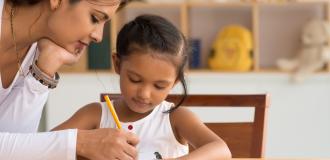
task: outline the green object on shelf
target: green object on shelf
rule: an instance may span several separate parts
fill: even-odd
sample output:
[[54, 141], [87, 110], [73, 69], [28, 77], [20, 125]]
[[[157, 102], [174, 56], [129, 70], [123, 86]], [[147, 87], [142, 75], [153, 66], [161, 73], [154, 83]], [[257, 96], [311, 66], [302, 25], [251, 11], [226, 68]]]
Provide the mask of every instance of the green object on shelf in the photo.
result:
[[110, 45], [110, 27], [109, 23], [106, 23], [104, 29], [102, 42], [98, 43], [93, 43], [89, 45], [88, 52], [88, 68], [91, 69], [110, 69], [111, 67], [111, 62], [110, 58], [111, 54]]

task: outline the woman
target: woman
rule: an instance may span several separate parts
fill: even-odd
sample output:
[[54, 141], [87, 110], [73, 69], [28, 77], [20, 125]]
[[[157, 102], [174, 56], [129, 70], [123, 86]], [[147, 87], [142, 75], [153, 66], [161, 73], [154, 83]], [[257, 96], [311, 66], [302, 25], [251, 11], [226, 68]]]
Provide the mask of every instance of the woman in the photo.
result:
[[59, 77], [56, 71], [63, 65], [68, 65], [77, 62], [88, 45], [92, 42], [100, 42], [102, 39], [102, 34], [104, 23], [110, 19], [122, 2], [119, 0], [0, 0], [0, 35], [1, 39], [0, 44], [0, 142], [0, 159], [54, 159], [59, 160], [74, 159], [78, 155], [91, 159], [135, 159], [137, 155], [135, 147], [138, 141], [135, 135], [122, 131], [112, 129], [82, 130], [78, 130], [74, 129], [54, 132], [36, 133], [42, 110], [48, 96], [49, 88], [55, 88], [58, 82]]

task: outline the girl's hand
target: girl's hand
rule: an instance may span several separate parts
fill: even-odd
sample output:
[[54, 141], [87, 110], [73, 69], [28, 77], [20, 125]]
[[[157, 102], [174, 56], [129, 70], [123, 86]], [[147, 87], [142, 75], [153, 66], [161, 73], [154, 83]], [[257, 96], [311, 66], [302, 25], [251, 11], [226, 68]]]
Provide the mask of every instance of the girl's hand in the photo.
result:
[[63, 65], [70, 65], [76, 63], [80, 58], [83, 52], [77, 53], [78, 54], [68, 52], [67, 50], [59, 46], [50, 40], [48, 39], [42, 39], [38, 41], [38, 48], [40, 53], [38, 58], [37, 65], [43, 72], [52, 77], [53, 77], [56, 71]]

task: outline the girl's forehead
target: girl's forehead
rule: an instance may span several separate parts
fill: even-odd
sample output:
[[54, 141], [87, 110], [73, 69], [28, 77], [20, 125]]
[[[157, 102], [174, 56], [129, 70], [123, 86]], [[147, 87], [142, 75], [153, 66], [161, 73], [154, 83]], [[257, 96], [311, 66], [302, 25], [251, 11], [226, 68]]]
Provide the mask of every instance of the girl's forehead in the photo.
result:
[[155, 67], [157, 67], [152, 69], [162, 68], [165, 69], [171, 69], [171, 70], [176, 68], [175, 66], [168, 57], [160, 55], [148, 53], [133, 53], [135, 54], [130, 54], [125, 61], [127, 61], [127, 64], [131, 67], [141, 67], [146, 68]]
[[181, 63], [179, 62], [182, 60], [179, 55], [174, 55], [170, 53], [162, 52], [148, 49], [143, 51], [141, 50], [134, 52], [130, 53], [128, 57], [133, 57], [134, 60], [134, 57], [137, 57], [142, 61], [144, 58], [146, 62], [147, 60], [145, 59], [148, 59], [154, 61], [161, 61], [167, 63], [168, 63], [174, 67]]
[[172, 63], [165, 59], [154, 57], [150, 54], [134, 54], [136, 55], [131, 55], [123, 62], [123, 66], [122, 67], [125, 71], [130, 73], [134, 73], [142, 77], [151, 81], [166, 81], [170, 82], [175, 81], [176, 77], [176, 68]]

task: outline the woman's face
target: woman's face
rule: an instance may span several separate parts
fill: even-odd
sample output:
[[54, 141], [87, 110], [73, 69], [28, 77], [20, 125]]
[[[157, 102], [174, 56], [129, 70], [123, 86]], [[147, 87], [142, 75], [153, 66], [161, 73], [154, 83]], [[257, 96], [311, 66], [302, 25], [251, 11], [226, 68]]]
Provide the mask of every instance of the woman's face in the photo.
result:
[[72, 53], [77, 53], [82, 51], [92, 42], [98, 42], [102, 41], [103, 30], [105, 22], [110, 20], [113, 16], [120, 3], [120, 0], [106, 0], [110, 3], [112, 3], [115, 5], [98, 5], [90, 2], [96, 1], [98, 0], [83, 0], [76, 2], [70, 4], [69, 0], [61, 0], [63, 1], [54, 4], [60, 4], [57, 9], [53, 9], [48, 19], [47, 23], [49, 30], [48, 37], [57, 44]]

